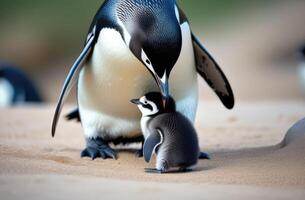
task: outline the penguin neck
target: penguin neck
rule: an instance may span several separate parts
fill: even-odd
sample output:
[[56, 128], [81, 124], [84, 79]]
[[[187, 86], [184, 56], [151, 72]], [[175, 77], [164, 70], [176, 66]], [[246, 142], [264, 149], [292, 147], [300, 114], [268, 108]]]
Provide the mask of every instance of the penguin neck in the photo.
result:
[[163, 114], [163, 112], [157, 112], [157, 113], [150, 115], [142, 115], [140, 123], [141, 123], [141, 129], [145, 139], [146, 139], [149, 134], [149, 125], [150, 121], [154, 119], [157, 116], [161, 114]]

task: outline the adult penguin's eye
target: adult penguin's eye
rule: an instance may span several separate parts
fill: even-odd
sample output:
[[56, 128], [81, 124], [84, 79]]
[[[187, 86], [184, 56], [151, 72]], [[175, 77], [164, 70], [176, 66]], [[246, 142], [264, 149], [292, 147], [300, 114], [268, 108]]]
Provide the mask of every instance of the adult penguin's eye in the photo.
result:
[[142, 61], [146, 63], [147, 65], [151, 65], [151, 62], [149, 58], [146, 54], [142, 48], [141, 53], [141, 55]]

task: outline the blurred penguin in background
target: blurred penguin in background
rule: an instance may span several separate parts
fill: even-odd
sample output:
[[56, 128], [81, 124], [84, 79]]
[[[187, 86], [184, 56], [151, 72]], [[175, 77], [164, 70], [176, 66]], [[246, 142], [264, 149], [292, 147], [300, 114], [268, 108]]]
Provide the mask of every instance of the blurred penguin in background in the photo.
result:
[[301, 49], [299, 55], [300, 53], [300, 59], [299, 70], [298, 68], [299, 72], [298, 73], [300, 77], [302, 87], [304, 95], [305, 93], [305, 43], [304, 45]]
[[0, 107], [5, 107], [23, 104], [28, 103], [37, 103], [42, 102], [42, 99], [38, 91], [33, 83], [25, 73], [20, 69], [16, 67], [6, 64], [0, 64]]
[[302, 87], [303, 93], [304, 95], [305, 93], [305, 43], [299, 51], [299, 61], [298, 74], [300, 78], [300, 82]]

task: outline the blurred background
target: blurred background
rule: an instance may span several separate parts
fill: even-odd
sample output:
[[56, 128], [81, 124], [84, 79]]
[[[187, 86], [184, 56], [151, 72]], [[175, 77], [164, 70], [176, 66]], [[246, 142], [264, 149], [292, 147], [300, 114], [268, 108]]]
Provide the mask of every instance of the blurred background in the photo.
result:
[[[179, 5], [186, 13], [191, 23], [194, 32], [218, 62], [229, 79], [234, 90], [237, 101], [267, 101], [304, 100], [301, 77], [302, 77], [301, 58], [298, 53], [300, 48], [305, 44], [305, 0], [257, 0], [253, 1], [233, 0], [178, 0]], [[102, 2], [101, 0], [54, 0], [50, 1], [42, 0], [0, 0], [0, 63], [8, 63], [20, 67], [34, 82], [43, 99], [48, 102], [56, 102], [63, 82], [72, 64], [82, 48], [92, 18]], [[209, 88], [201, 81], [201, 98], [217, 101], [217, 98]]]

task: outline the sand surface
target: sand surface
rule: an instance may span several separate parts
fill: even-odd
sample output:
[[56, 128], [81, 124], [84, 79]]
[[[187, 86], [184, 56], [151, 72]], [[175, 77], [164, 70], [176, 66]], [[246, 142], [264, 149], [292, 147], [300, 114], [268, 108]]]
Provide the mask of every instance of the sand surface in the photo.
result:
[[201, 149], [210, 153], [212, 160], [200, 161], [195, 171], [190, 173], [157, 175], [147, 174], [143, 171], [145, 167], [153, 167], [153, 163], [147, 164], [141, 159], [135, 157], [133, 152], [137, 145], [126, 148], [120, 147], [119, 160], [100, 160], [80, 159], [79, 152], [84, 146], [81, 126], [76, 123], [68, 123], [61, 119], [56, 137], [52, 139], [50, 135], [51, 120], [54, 106], [32, 106], [9, 109], [2, 109], [0, 114], [0, 199], [18, 199], [22, 197], [41, 199], [62, 199], [78, 197], [83, 199], [87, 197], [111, 197], [115, 199], [126, 197], [136, 199], [141, 199], [148, 196], [152, 199], [160, 197], [183, 199], [188, 196], [197, 199], [205, 197], [212, 199], [225, 199], [229, 197], [241, 199], [247, 198], [254, 199], [262, 197], [270, 199], [305, 199], [305, 120], [298, 125], [298, 130], [294, 129], [285, 136], [288, 129], [297, 121], [304, 117], [305, 105], [301, 102], [293, 101], [285, 102], [266, 102], [240, 103], [233, 111], [227, 111], [217, 102], [200, 102], [196, 126], [199, 134]]

